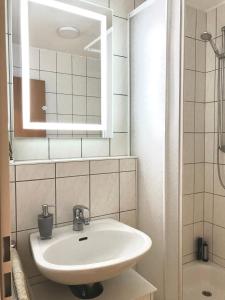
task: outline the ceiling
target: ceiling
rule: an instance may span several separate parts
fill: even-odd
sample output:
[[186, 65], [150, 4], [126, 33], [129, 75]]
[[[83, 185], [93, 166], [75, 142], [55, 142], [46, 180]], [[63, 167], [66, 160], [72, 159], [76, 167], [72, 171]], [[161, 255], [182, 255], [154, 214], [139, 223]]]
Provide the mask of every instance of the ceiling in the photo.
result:
[[[84, 18], [84, 17], [45, 6], [31, 2], [29, 4], [29, 32], [30, 46], [34, 47], [66, 52], [73, 54], [83, 55], [87, 54], [84, 49], [84, 48], [100, 36], [100, 22], [89, 18]], [[13, 0], [13, 42], [20, 44], [20, 1], [16, 0]], [[75, 39], [65, 39], [59, 36], [57, 32], [57, 29], [64, 26], [74, 26], [80, 30], [80, 36]], [[110, 9], [106, 15], [108, 18], [108, 26], [112, 25], [112, 15], [110, 19]], [[88, 7], [88, 8], [95, 11], [95, 6]], [[101, 11], [102, 14], [105, 14], [105, 11]]]
[[220, 4], [225, 2], [224, 0], [187, 0], [187, 3], [191, 5], [191, 6], [202, 10], [206, 10], [205, 11], [217, 6]]

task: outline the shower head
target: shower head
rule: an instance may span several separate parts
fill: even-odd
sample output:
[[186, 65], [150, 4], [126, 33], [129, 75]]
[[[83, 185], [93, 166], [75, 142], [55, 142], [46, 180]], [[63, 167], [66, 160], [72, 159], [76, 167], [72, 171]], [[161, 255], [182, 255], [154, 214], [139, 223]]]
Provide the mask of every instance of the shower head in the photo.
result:
[[201, 34], [201, 39], [204, 41], [211, 41], [212, 39], [212, 35], [210, 34], [211, 33], [205, 32]]
[[211, 45], [217, 57], [220, 57], [220, 53], [216, 45], [212, 39], [212, 34], [208, 32], [203, 32], [200, 37], [201, 37], [202, 40], [206, 42], [210, 42]]

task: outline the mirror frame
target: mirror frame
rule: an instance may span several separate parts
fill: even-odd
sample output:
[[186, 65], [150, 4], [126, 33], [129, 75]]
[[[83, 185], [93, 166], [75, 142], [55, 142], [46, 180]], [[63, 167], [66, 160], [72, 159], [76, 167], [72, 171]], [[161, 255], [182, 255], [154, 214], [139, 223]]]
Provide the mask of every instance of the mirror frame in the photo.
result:
[[[100, 131], [103, 133], [103, 137], [111, 137], [112, 133], [111, 114], [111, 110], [110, 108], [112, 100], [110, 98], [108, 90], [108, 85], [110, 89], [111, 87], [107, 74], [107, 61], [108, 57], [107, 36], [107, 17], [104, 15], [72, 5], [63, 3], [56, 0], [22, 0], [20, 6], [21, 15], [20, 22], [21, 38], [22, 60], [22, 107], [23, 125], [24, 129], [41, 130], [63, 130], [94, 131]], [[50, 123], [40, 122], [30, 122], [30, 77], [29, 54], [29, 3], [31, 2], [57, 9], [87, 18], [96, 20], [101, 23], [101, 90], [101, 123], [99, 124], [58, 123], [54, 122]]]

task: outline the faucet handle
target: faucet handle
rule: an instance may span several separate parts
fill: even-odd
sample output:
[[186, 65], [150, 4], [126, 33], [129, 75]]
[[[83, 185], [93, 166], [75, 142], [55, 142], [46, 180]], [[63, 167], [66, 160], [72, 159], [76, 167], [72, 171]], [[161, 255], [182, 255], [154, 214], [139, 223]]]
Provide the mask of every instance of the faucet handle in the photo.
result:
[[76, 210], [84, 211], [85, 210], [89, 210], [89, 208], [83, 205], [75, 205], [73, 208], [74, 212]]

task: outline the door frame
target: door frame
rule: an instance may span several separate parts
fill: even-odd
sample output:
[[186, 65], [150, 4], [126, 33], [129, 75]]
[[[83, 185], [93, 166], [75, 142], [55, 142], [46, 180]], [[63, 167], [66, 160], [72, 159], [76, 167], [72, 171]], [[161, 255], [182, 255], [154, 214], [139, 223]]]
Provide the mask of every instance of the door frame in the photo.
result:
[[8, 106], [7, 95], [8, 97], [7, 88], [7, 66], [6, 43], [7, 36], [6, 19], [6, 0], [0, 0], [0, 68], [1, 72], [0, 81], [0, 240], [0, 275], [0, 299], [2, 300], [11, 299], [11, 273], [10, 250], [10, 234], [11, 230], [10, 211], [10, 200], [9, 177], [9, 150], [8, 127]]

